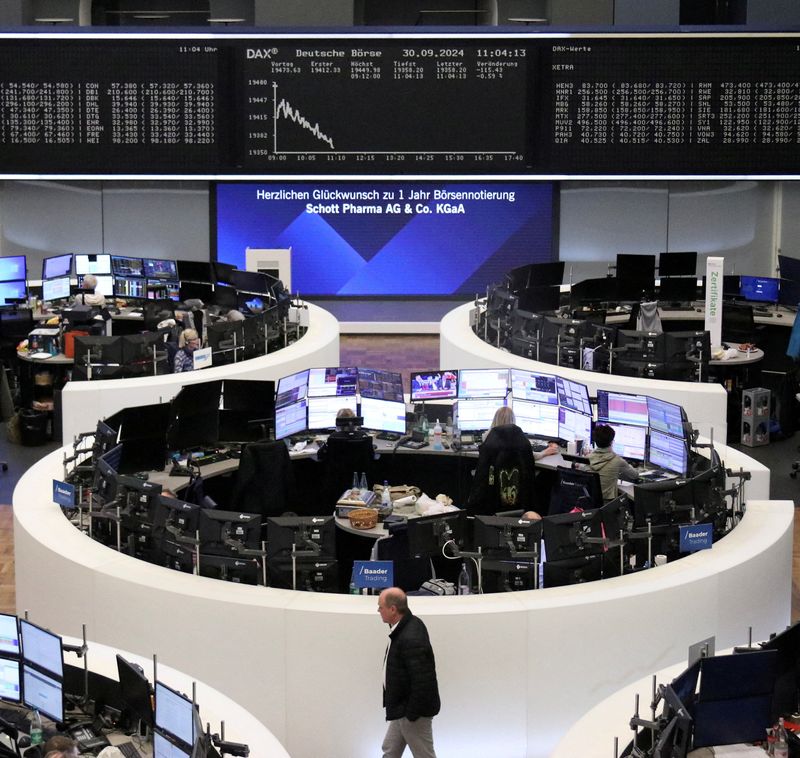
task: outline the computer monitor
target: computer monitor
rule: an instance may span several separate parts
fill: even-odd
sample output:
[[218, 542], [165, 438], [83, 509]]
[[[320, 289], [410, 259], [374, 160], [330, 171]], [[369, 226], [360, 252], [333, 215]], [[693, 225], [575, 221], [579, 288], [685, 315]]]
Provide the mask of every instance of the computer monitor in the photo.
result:
[[519, 552], [530, 552], [539, 551], [539, 544], [542, 534], [542, 521], [530, 521], [515, 517], [476, 515], [474, 521], [473, 547], [488, 551], [500, 552], [510, 557]]
[[183, 282], [185, 281], [212, 284], [214, 279], [210, 262], [187, 260], [176, 260], [178, 278]]
[[67, 275], [57, 278], [43, 280], [42, 285], [42, 300], [45, 302], [51, 302], [68, 299], [70, 295], [70, 277]]
[[9, 614], [0, 614], [0, 655], [5, 656], [13, 656], [18, 657], [21, 650], [17, 616]]
[[548, 439], [557, 439], [559, 430], [558, 417], [559, 406], [545, 403], [514, 399], [512, 404], [517, 426], [519, 426], [525, 434]]
[[353, 415], [357, 415], [357, 398], [354, 394], [345, 396], [311, 397], [307, 398], [308, 416], [308, 428], [314, 430], [335, 429], [337, 416], [340, 411], [345, 408], [352, 411]]
[[333, 516], [321, 516], [295, 517], [283, 516], [281, 517], [268, 517], [267, 522], [267, 552], [268, 558], [274, 558], [291, 555], [293, 546], [298, 550], [310, 550], [320, 556], [334, 556], [336, 543], [335, 522]]
[[505, 398], [508, 391], [508, 369], [489, 368], [487, 369], [463, 369], [459, 371], [458, 399], [495, 398]]
[[773, 691], [771, 723], [775, 723], [779, 717], [788, 713], [797, 713], [800, 697], [800, 623], [796, 623], [776, 635], [762, 645], [763, 649], [777, 651], [775, 687]]
[[649, 422], [647, 400], [646, 396], [606, 390], [597, 390], [597, 420], [604, 423], [609, 422], [613, 424], [627, 424], [647, 427]]
[[490, 557], [482, 559], [482, 585], [481, 589], [483, 593], [512, 592], [531, 590], [536, 588], [535, 573], [537, 565], [532, 558], [519, 558], [515, 559], [502, 557], [498, 558]]
[[663, 363], [665, 359], [665, 335], [661, 333], [633, 330], [619, 329], [617, 335], [617, 347], [626, 349], [621, 355], [631, 360], [646, 361], [654, 363]]
[[[233, 309], [238, 307], [238, 298], [236, 289], [223, 283], [215, 283], [213, 293], [213, 302], [217, 305], [223, 308]], [[186, 296], [182, 292], [182, 297]]]
[[649, 396], [646, 397], [648, 416], [648, 425], [652, 429], [675, 436], [684, 436], [684, 424], [686, 420], [685, 411], [680, 405]]
[[152, 522], [156, 515], [162, 491], [162, 485], [151, 481], [145, 481], [134, 476], [124, 475], [117, 475], [117, 492], [122, 513], [137, 522], [146, 519]]
[[8, 256], [0, 257], [0, 282], [24, 281], [27, 279], [26, 256], [22, 255], [20, 256]]
[[[97, 283], [94, 289], [94, 294], [101, 294], [108, 298], [114, 297], [114, 277], [111, 275], [96, 274], [95, 276]], [[82, 288], [85, 275], [80, 273], [77, 277], [78, 287]], [[80, 300], [79, 296], [77, 299]]]
[[[0, 282], [0, 304], [5, 304], [14, 303], [27, 298], [27, 287], [25, 279], [17, 281], [12, 281]], [[0, 260], [5, 260], [1, 258]]]
[[723, 275], [723, 297], [726, 299], [735, 299], [739, 297], [740, 283], [740, 279], [739, 275], [730, 274], [732, 275]]
[[185, 302], [192, 299], [196, 299], [206, 303], [215, 303], [219, 304], [215, 295], [214, 286], [206, 283], [181, 281], [179, 291], [180, 301]]
[[168, 357], [163, 335], [158, 332], [148, 332], [140, 334], [131, 334], [122, 336], [122, 362], [126, 370], [127, 375], [132, 377], [149, 375], [150, 376], [167, 373], [171, 373], [171, 367], [167, 365]]
[[670, 525], [688, 522], [689, 506], [694, 506], [694, 494], [691, 480], [679, 478], [662, 482], [651, 482], [634, 485], [634, 503], [633, 507], [634, 527], [645, 527], [649, 521], [653, 525]]
[[42, 279], [45, 280], [64, 276], [69, 277], [72, 272], [72, 254], [66, 254], [62, 255], [44, 258], [42, 269]]
[[112, 273], [111, 262], [111, 256], [107, 254], [77, 254], [74, 256], [75, 264], [75, 275], [80, 276], [88, 274], [102, 274], [109, 275]]
[[458, 370], [430, 370], [432, 371], [412, 372], [410, 378], [411, 402], [422, 402], [435, 399], [455, 399], [458, 394]]
[[198, 527], [201, 508], [199, 505], [160, 494], [153, 521], [153, 527], [156, 534], [167, 539], [171, 539], [177, 536], [184, 536], [195, 537]]
[[12, 659], [0, 657], [0, 700], [7, 702], [20, 703], [22, 698], [21, 681], [21, 663], [19, 659]]
[[144, 258], [143, 263], [144, 275], [150, 279], [171, 280], [177, 282], [178, 278], [177, 266], [175, 261], [162, 259]]
[[167, 445], [170, 450], [181, 450], [214, 445], [218, 442], [219, 432], [219, 411], [222, 388], [222, 381], [212, 381], [185, 385], [172, 400], [171, 420], [167, 432]]
[[800, 259], [784, 255], [778, 255], [778, 266], [781, 279], [785, 279], [800, 282]]
[[651, 296], [654, 290], [655, 278], [655, 268], [656, 256], [648, 254], [625, 254], [621, 253], [616, 256], [617, 295], [620, 300], [629, 301], [639, 301], [643, 296]]
[[277, 385], [275, 404], [276, 409], [292, 404], [307, 397], [308, 387], [308, 370], [304, 370], [279, 379]]
[[779, 304], [789, 308], [797, 308], [800, 303], [800, 280], [796, 280], [780, 279]]
[[228, 273], [228, 280], [231, 285], [235, 287], [237, 291], [255, 294], [268, 295], [270, 291], [271, 277], [259, 272], [245, 271], [234, 269]]
[[505, 405], [505, 398], [479, 398], [477, 399], [459, 399], [455, 404], [458, 428], [464, 431], [484, 431], [490, 428], [492, 421], [497, 410]]
[[117, 277], [145, 277], [143, 260], [140, 258], [112, 255], [111, 260], [112, 273]]
[[161, 300], [165, 299], [177, 302], [181, 301], [180, 288], [180, 284], [177, 280], [151, 279], [146, 279], [145, 293], [147, 300]]
[[153, 758], [193, 758], [193, 750], [186, 750], [171, 738], [155, 729], [153, 732]]
[[158, 729], [175, 738], [185, 745], [193, 746], [195, 741], [195, 707], [191, 700], [159, 681], [155, 682], [155, 725]]
[[556, 385], [556, 377], [552, 375], [518, 369], [511, 369], [511, 393], [514, 400], [525, 400], [554, 405], [558, 405], [558, 397]]
[[126, 277], [114, 275], [113, 279], [114, 285], [112, 294], [116, 297], [127, 299], [146, 299], [146, 280], [142, 278], [130, 277]]
[[276, 440], [283, 439], [302, 432], [309, 428], [307, 414], [308, 399], [303, 399], [281, 407], [276, 407], [275, 414], [275, 436]]
[[660, 278], [658, 295], [659, 301], [666, 302], [691, 303], [697, 299], [698, 291], [697, 280], [693, 277]]
[[591, 437], [592, 420], [590, 415], [583, 414], [565, 407], [559, 407], [558, 412], [558, 438], [570, 442], [578, 440], [589, 441]]
[[532, 312], [545, 313], [555, 311], [559, 308], [561, 296], [560, 286], [530, 286], [520, 292], [517, 298], [517, 307], [523, 310]]
[[454, 542], [459, 546], [463, 546], [466, 533], [466, 511], [455, 511], [412, 519], [408, 519], [407, 528], [410, 556], [415, 557], [422, 557], [439, 555], [447, 542]]
[[358, 369], [354, 367], [332, 367], [328, 368], [313, 368], [309, 370], [308, 385], [308, 398], [319, 397], [355, 396], [358, 383]]
[[696, 251], [688, 252], [663, 252], [659, 254], [658, 265], [658, 272], [660, 277], [689, 276], [696, 276], [697, 259], [698, 255]]
[[136, 721], [152, 730], [154, 724], [154, 716], [151, 697], [151, 688], [147, 678], [140, 667], [127, 661], [127, 660], [117, 653], [116, 658], [119, 682], [120, 698], [128, 717], [128, 723]]
[[359, 415], [363, 417], [363, 427], [367, 429], [392, 433], [404, 434], [406, 430], [406, 418], [405, 403], [392, 400], [386, 400], [362, 396]]
[[117, 475], [122, 455], [123, 447], [120, 443], [99, 457], [95, 466], [92, 489], [93, 498], [101, 505], [105, 505], [115, 499], [117, 488]]
[[591, 415], [592, 411], [587, 385], [558, 376], [556, 379], [556, 386], [560, 405], [570, 409], [587, 415]]
[[614, 430], [615, 436], [612, 445], [613, 452], [630, 461], [641, 462], [645, 460], [646, 450], [647, 427], [601, 421], [600, 423], [608, 426]]
[[602, 522], [600, 508], [571, 513], [564, 513], [548, 516], [543, 519], [543, 535], [547, 562], [564, 560], [602, 554], [605, 550], [602, 542], [593, 541], [602, 538]]
[[686, 442], [683, 437], [677, 437], [652, 429], [650, 430], [647, 460], [649, 464], [682, 476], [688, 476], [688, 451]]
[[777, 303], [779, 299], [779, 291], [780, 279], [771, 277], [741, 276], [739, 292], [740, 296], [747, 301], [758, 302]]
[[258, 558], [237, 555], [235, 552], [225, 555], [202, 552], [199, 561], [199, 574], [205, 577], [242, 584], [258, 585], [263, 576], [260, 563]]
[[34, 669], [25, 662], [22, 666], [23, 692], [23, 704], [30, 709], [37, 711], [56, 722], [64, 722], [64, 702], [62, 681], [47, 674]]
[[215, 509], [204, 509], [200, 511], [199, 522], [200, 544], [201, 552], [211, 554], [229, 554], [234, 551], [240, 546], [250, 549], [259, 549], [261, 541], [261, 514], [247, 513], [236, 511], [227, 511]]
[[19, 627], [23, 658], [25, 662], [50, 673], [59, 678], [63, 678], [63, 665], [62, 642], [61, 637], [24, 619], [19, 619]]
[[366, 397], [399, 402], [404, 402], [402, 378], [401, 373], [386, 370], [365, 368], [358, 368], [358, 391], [362, 398]]
[[242, 359], [244, 350], [244, 334], [242, 321], [230, 321], [222, 320], [209, 325], [207, 329], [208, 341], [208, 346], [211, 347], [214, 363], [219, 364], [231, 363]]

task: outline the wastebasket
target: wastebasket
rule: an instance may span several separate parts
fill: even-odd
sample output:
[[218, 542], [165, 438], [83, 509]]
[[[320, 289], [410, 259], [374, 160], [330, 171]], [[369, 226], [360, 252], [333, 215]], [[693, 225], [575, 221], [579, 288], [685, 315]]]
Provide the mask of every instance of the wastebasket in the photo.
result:
[[20, 419], [20, 436], [22, 444], [26, 446], [38, 446], [46, 443], [49, 439], [48, 432], [49, 413], [32, 410], [24, 410], [19, 413]]

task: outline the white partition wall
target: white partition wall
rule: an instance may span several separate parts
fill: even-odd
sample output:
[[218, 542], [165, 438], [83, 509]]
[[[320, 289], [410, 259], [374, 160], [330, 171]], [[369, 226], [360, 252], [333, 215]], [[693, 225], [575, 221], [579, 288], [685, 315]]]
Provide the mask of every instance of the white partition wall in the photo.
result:
[[330, 313], [309, 303], [309, 328], [301, 339], [286, 348], [257, 358], [198, 371], [158, 376], [67, 383], [61, 395], [62, 409], [62, 442], [70, 443], [76, 434], [94, 430], [97, 421], [124, 408], [170, 401], [185, 384], [224, 379], [274, 380], [311, 366], [337, 366], [339, 362], [339, 335], [338, 322]]
[[648, 394], [683, 406], [691, 423], [706, 437], [712, 436], [715, 441], [724, 442], [727, 437], [727, 393], [721, 385], [634, 378], [580, 370], [530, 360], [491, 346], [478, 337], [469, 326], [469, 312], [474, 306], [470, 303], [453, 309], [440, 322], [440, 367], [452, 369], [492, 367], [497, 366], [526, 369], [551, 374], [555, 373], [588, 386], [590, 395], [594, 395], [598, 388], [631, 393]]
[[[741, 525], [711, 549], [635, 575], [577, 586], [496, 595], [411, 599], [411, 606], [427, 623], [435, 650], [443, 707], [434, 724], [437, 749], [443, 757], [545, 758], [578, 717], [618, 688], [680, 659], [690, 643], [714, 634], [720, 648], [741, 642], [749, 625], [760, 638], [789, 623], [793, 508], [790, 502], [751, 501]], [[14, 494], [17, 609], [57, 631], [76, 636], [85, 622], [93, 639], [147, 656], [155, 651], [172, 665], [210, 684], [254, 714], [280, 740], [292, 758], [369, 758], [377, 754], [385, 726], [381, 704], [381, 670], [387, 630], [380, 622], [374, 597], [311, 594], [232, 584], [175, 572], [121, 555], [78, 532], [51, 501], [52, 479], [62, 476], [60, 449], [39, 462], [22, 477]]]

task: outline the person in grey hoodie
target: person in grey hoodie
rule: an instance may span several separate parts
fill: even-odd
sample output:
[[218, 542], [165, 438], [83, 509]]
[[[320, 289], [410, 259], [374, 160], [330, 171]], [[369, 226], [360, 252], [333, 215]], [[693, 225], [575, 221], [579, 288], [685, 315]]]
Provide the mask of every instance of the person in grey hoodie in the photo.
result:
[[637, 471], [621, 457], [613, 451], [612, 446], [615, 435], [614, 428], [599, 424], [594, 427], [593, 438], [595, 449], [589, 454], [589, 468], [599, 474], [604, 502], [612, 500], [618, 496], [618, 487], [617, 483], [619, 479], [632, 482], [637, 481], [639, 477]]

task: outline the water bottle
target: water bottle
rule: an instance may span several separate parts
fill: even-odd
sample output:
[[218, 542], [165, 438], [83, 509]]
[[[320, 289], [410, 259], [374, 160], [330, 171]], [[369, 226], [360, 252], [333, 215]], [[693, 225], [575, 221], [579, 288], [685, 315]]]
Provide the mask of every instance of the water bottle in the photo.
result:
[[462, 562], [462, 568], [458, 577], [458, 595], [466, 595], [471, 594], [470, 579], [468, 570], [465, 562]]
[[355, 578], [355, 567], [351, 570], [351, 575], [349, 587], [349, 594], [356, 595], [360, 594], [360, 590], [356, 587]]
[[433, 450], [443, 450], [442, 435], [442, 426], [437, 418], [433, 431]]
[[30, 722], [30, 735], [31, 745], [40, 745], [44, 743], [41, 718], [38, 710], [34, 710]]
[[383, 488], [381, 498], [381, 502], [382, 510], [387, 509], [391, 510], [392, 506], [392, 502], [391, 497], [388, 481], [384, 480], [383, 484]]
[[365, 471], [361, 473], [360, 484], [360, 488], [363, 492], [368, 490], [368, 484], [366, 475]]
[[360, 489], [360, 486], [358, 474], [355, 470], [353, 473], [352, 484], [352, 489], [355, 490]]
[[774, 758], [789, 758], [788, 738], [783, 717], [781, 717], [775, 732], [775, 740], [773, 748], [773, 754]]

